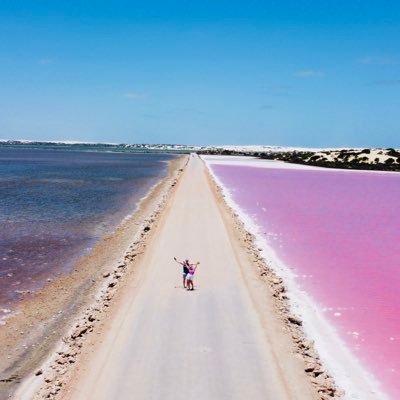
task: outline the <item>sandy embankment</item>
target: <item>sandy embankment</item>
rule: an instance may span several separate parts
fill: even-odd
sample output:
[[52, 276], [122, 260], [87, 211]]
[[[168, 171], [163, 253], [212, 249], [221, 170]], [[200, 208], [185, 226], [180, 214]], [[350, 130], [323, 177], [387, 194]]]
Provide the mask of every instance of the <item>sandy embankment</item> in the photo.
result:
[[[334, 399], [340, 395], [329, 376], [324, 372], [311, 343], [307, 343], [301, 332], [301, 321], [289, 314], [284, 284], [267, 267], [254, 246], [253, 237], [245, 231], [243, 225], [229, 208], [198, 157], [193, 157], [168, 200], [165, 208], [150, 230], [145, 227], [139, 235], [145, 242], [137, 240], [127, 253], [124, 261], [110, 267], [109, 271], [104, 273], [106, 287], [80, 320], [74, 322], [65, 339], [42, 367], [39, 374], [25, 381], [15, 398], [20, 399], [40, 399], [44, 398], [72, 400], [87, 399], [134, 398], [193, 399], [232, 399], [255, 398], [321, 400]], [[201, 261], [195, 284], [197, 290], [189, 293], [181, 289], [180, 268], [171, 260], [174, 255], [191, 257]], [[135, 274], [132, 273], [132, 260], [135, 260]]]
[[[273, 293], [260, 277], [260, 260], [252, 245], [252, 240], [235, 221], [209, 177], [205, 165], [194, 155], [168, 201], [165, 211], [146, 234], [148, 241], [126, 255], [126, 259], [106, 276], [108, 287], [96, 301], [98, 305], [88, 309], [83, 319], [74, 324], [57, 350], [37, 376], [33, 376], [23, 384], [15, 398], [22, 399], [120, 399], [136, 398], [141, 399], [159, 398], [168, 399], [266, 399], [332, 399], [333, 389], [325, 380], [324, 385], [314, 386], [304, 371], [309, 367], [296, 353], [292, 333], [277, 312], [274, 294], [285, 295], [280, 282], [272, 282], [276, 289]], [[182, 289], [180, 269], [172, 260], [174, 254], [180, 257], [189, 256], [202, 262], [196, 275], [195, 292], [188, 292]], [[130, 270], [131, 259], [136, 260], [135, 274], [128, 273], [121, 277], [119, 270]]]
[[[55, 346], [59, 346], [59, 342], [68, 329], [80, 318], [86, 319], [93, 324], [95, 311], [88, 316], [87, 312], [93, 305], [101, 303], [105, 310], [113, 295], [113, 291], [122, 276], [133, 274], [134, 261], [137, 254], [143, 251], [148, 233], [164, 206], [171, 190], [175, 185], [187, 161], [187, 157], [183, 156], [171, 161], [167, 177], [157, 184], [139, 204], [133, 215], [125, 220], [112, 234], [102, 239], [88, 255], [79, 260], [71, 273], [54, 280], [33, 296], [22, 301], [13, 317], [7, 320], [7, 324], [0, 327], [0, 395], [1, 399], [6, 398], [19, 386], [19, 382], [27, 376], [32, 376]], [[64, 373], [64, 368], [59, 364], [58, 373]], [[118, 274], [112, 272], [119, 265]], [[70, 358], [68, 362], [72, 364], [74, 359]]]

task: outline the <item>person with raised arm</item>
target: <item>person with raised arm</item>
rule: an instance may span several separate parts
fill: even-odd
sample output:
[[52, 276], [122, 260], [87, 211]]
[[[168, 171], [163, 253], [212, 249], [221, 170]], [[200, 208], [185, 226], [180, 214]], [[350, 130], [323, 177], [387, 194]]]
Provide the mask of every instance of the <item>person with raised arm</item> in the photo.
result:
[[194, 285], [193, 283], [194, 275], [198, 266], [201, 263], [199, 262], [195, 263], [197, 264], [189, 264], [189, 270], [187, 275], [186, 276], [186, 284], [187, 290], [194, 290]]
[[182, 265], [183, 269], [183, 287], [186, 288], [187, 286], [186, 282], [187, 276], [187, 275], [189, 272], [189, 268], [190, 266], [189, 261], [190, 260], [186, 259], [182, 261], [177, 260], [176, 256], [175, 258], [174, 256], [174, 260], [178, 263]]

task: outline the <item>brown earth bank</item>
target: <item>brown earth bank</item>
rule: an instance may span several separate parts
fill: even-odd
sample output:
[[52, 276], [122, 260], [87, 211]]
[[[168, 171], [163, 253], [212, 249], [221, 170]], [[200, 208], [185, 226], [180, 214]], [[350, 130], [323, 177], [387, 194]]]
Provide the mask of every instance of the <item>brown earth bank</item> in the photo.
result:
[[[138, 234], [121, 260], [96, 276], [103, 282], [103, 289], [86, 301], [88, 306], [80, 317], [72, 319], [46, 361], [24, 381], [14, 398], [19, 399], [61, 399], [65, 400], [90, 399], [131, 398], [144, 399], [155, 398], [172, 399], [269, 398], [274, 399], [321, 400], [338, 399], [342, 394], [322, 365], [312, 343], [306, 340], [301, 329], [302, 322], [290, 313], [284, 283], [266, 266], [254, 244], [253, 237], [246, 231], [234, 212], [227, 206], [222, 195], [199, 158], [192, 155], [190, 162], [166, 201], [162, 212], [154, 213]], [[173, 255], [194, 257], [201, 261], [193, 293], [183, 290], [179, 267], [173, 261]]]
[[271, 160], [277, 160], [291, 163], [330, 168], [363, 170], [390, 171], [400, 171], [400, 151], [392, 148], [382, 149], [352, 149], [309, 151], [278, 151], [248, 152], [222, 149], [215, 149], [202, 151], [198, 154], [251, 156]]
[[[83, 257], [75, 264], [72, 272], [60, 276], [56, 279], [50, 280], [46, 286], [32, 295], [28, 295], [21, 301], [12, 317], [7, 320], [5, 325], [0, 326], [0, 399], [6, 399], [14, 392], [24, 378], [33, 375], [33, 371], [40, 374], [38, 369], [54, 346], [59, 343], [68, 328], [75, 322], [77, 315], [84, 314], [100, 295], [105, 303], [111, 299], [114, 288], [125, 273], [133, 273], [130, 261], [134, 259], [139, 251], [145, 247], [145, 240], [155, 220], [165, 204], [170, 192], [175, 185], [187, 162], [187, 156], [180, 156], [170, 162], [168, 174], [149, 193], [138, 205], [133, 215], [126, 220], [110, 235], [103, 238], [90, 253]], [[94, 321], [93, 313], [86, 318]], [[113, 270], [115, 266], [119, 267], [116, 274]], [[77, 335], [83, 335], [81, 330]]]

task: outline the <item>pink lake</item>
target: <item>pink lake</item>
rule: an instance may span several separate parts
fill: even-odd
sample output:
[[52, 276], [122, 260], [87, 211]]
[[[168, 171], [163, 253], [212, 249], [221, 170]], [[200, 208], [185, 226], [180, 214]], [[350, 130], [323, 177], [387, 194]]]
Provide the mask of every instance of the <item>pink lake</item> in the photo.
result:
[[311, 296], [352, 352], [377, 379], [388, 394], [394, 399], [400, 398], [400, 234], [400, 174], [311, 169], [258, 168], [249, 166], [219, 165], [210, 163], [210, 168], [231, 194], [232, 198], [244, 212], [252, 218], [264, 231], [267, 242], [281, 260], [295, 272], [297, 284]]

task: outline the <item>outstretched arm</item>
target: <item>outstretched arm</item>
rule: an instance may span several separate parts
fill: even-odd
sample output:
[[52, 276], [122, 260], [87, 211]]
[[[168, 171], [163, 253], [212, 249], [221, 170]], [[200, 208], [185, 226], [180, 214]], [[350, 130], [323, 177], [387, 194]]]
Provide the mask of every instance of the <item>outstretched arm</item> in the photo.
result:
[[174, 260], [178, 263], [182, 265], [183, 265], [183, 262], [178, 261], [176, 257], [174, 257]]
[[192, 266], [195, 272], [197, 268], [200, 263], [201, 262], [198, 262], [194, 264], [191, 264], [191, 268]]

